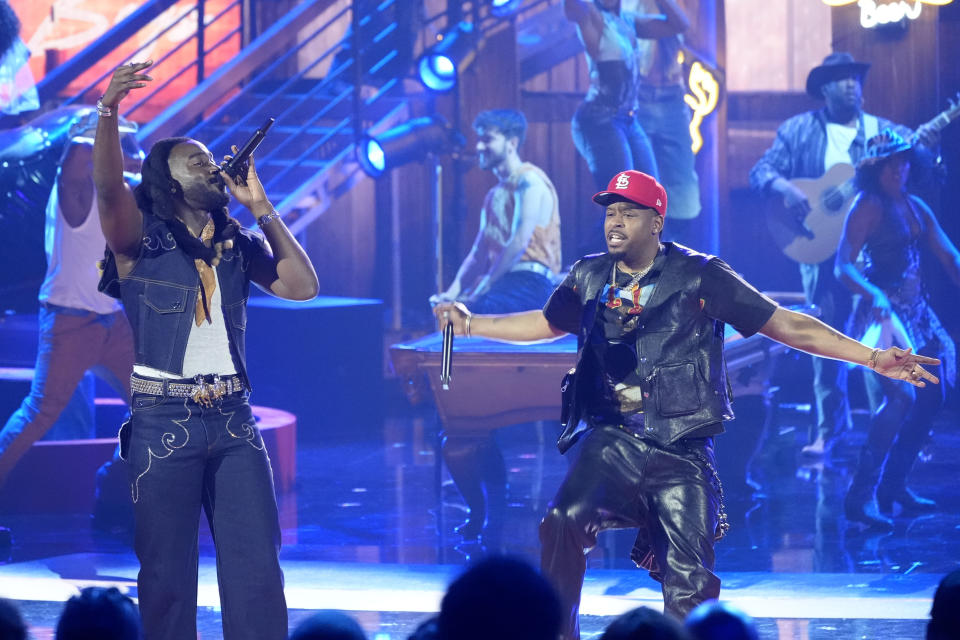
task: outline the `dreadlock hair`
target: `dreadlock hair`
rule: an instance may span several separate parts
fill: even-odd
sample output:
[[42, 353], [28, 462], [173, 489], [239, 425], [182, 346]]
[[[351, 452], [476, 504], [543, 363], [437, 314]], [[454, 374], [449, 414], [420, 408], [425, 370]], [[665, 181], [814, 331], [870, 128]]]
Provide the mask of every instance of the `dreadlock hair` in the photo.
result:
[[7, 53], [12, 47], [19, 36], [21, 28], [21, 23], [13, 9], [6, 0], [0, 0], [0, 57]]
[[194, 141], [185, 137], [173, 137], [160, 140], [152, 146], [142, 165], [142, 182], [133, 190], [138, 207], [143, 211], [153, 214], [165, 222], [178, 243], [190, 257], [202, 260], [215, 267], [223, 250], [231, 246], [240, 228], [239, 223], [230, 216], [226, 207], [210, 212], [215, 226], [212, 246], [208, 247], [197, 237], [190, 233], [186, 226], [176, 215], [175, 197], [184, 195], [181, 186], [171, 175], [168, 162], [171, 151], [177, 144]]

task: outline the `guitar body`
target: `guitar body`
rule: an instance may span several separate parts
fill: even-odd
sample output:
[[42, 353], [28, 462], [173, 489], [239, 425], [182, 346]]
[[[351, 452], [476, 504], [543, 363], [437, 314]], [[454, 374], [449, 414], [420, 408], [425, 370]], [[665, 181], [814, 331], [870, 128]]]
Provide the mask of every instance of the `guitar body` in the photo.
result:
[[772, 211], [767, 217], [768, 228], [776, 244], [785, 255], [798, 263], [817, 264], [830, 258], [836, 252], [846, 216], [856, 193], [853, 183], [855, 172], [853, 165], [840, 163], [834, 166], [819, 179], [795, 179], [790, 182], [806, 195], [812, 210], [804, 216], [799, 216], [781, 205], [778, 211]]

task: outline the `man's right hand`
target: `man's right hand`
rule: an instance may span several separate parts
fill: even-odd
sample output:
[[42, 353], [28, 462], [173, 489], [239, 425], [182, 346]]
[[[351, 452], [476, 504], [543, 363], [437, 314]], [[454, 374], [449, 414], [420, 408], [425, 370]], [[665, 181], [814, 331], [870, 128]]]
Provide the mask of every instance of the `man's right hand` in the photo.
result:
[[811, 207], [808, 199], [805, 193], [788, 181], [785, 181], [781, 191], [784, 201], [784, 206], [791, 211], [801, 215], [805, 215], [811, 211]]
[[452, 322], [455, 335], [463, 336], [467, 335], [466, 329], [467, 323], [467, 318], [472, 317], [472, 313], [469, 310], [463, 303], [455, 302], [445, 302], [437, 305], [433, 310], [434, 314], [437, 319], [438, 326], [438, 330], [442, 332], [448, 322]]
[[146, 87], [153, 79], [148, 75], [139, 73], [152, 65], [154, 61], [150, 60], [145, 62], [137, 63], [133, 62], [120, 66], [114, 71], [107, 89], [101, 99], [102, 104], [109, 108], [116, 108], [131, 90]]

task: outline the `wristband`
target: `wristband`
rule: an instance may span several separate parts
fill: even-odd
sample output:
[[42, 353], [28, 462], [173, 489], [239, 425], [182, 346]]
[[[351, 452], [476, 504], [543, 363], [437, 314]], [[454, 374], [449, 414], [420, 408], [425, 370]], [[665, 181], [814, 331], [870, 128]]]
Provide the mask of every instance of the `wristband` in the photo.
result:
[[260, 217], [257, 221], [258, 226], [262, 229], [269, 224], [275, 220], [280, 220], [280, 214], [275, 210], [271, 211], [271, 212]]
[[97, 100], [96, 105], [96, 111], [100, 117], [111, 117], [114, 113], [113, 108], [105, 105], [102, 100], [104, 96], [100, 96]]

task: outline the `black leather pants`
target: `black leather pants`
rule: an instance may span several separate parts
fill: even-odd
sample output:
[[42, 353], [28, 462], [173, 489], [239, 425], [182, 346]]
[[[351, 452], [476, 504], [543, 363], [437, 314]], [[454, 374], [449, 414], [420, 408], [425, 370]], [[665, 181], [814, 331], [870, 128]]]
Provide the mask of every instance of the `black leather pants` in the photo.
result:
[[591, 429], [570, 452], [576, 458], [540, 526], [542, 572], [558, 590], [567, 616], [563, 636], [567, 640], [579, 639], [579, 603], [586, 565], [585, 552], [596, 545], [598, 533], [603, 530], [636, 527], [640, 529], [635, 557], [646, 557], [643, 565], [661, 583], [666, 613], [680, 619], [702, 602], [719, 596], [720, 580], [714, 573], [714, 544], [726, 526], [722, 515], [722, 491], [716, 476], [712, 438], [688, 439], [665, 448], [642, 439], [617, 426], [604, 426]]

